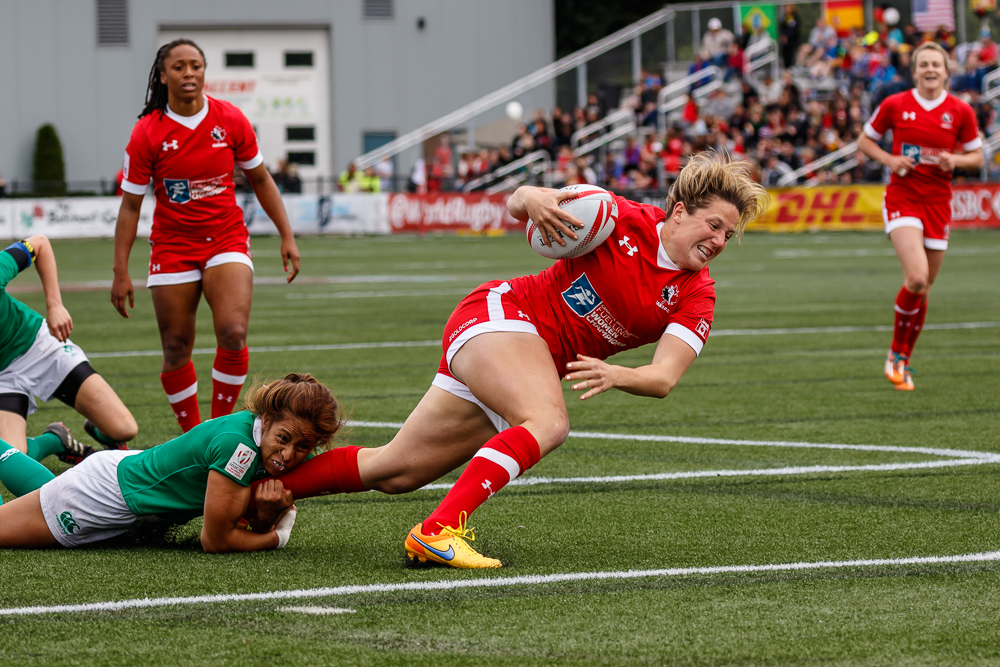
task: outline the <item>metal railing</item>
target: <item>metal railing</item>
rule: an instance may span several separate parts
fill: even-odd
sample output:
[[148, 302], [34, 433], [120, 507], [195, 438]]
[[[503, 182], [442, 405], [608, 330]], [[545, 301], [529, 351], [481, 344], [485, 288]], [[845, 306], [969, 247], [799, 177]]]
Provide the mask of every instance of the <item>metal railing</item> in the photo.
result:
[[621, 121], [632, 121], [634, 125], [634, 111], [629, 108], [621, 108], [609, 114], [604, 118], [593, 123], [585, 126], [571, 134], [571, 147], [576, 149], [581, 139], [589, 136], [601, 131], [605, 128], [612, 126]]
[[721, 69], [715, 66], [709, 66], [661, 88], [657, 97], [657, 110], [660, 128], [665, 129], [667, 113], [683, 105], [688, 94], [693, 85], [712, 76], [713, 80], [694, 89], [692, 94], [698, 97], [703, 97], [712, 91], [721, 87], [722, 83], [721, 77], [722, 73]]
[[428, 139], [463, 123], [490, 109], [513, 99], [522, 93], [565, 73], [671, 19], [675, 16], [675, 12], [664, 8], [591, 45], [542, 68], [468, 104], [447, 115], [424, 125], [374, 150], [359, 156], [354, 162], [358, 169], [363, 169], [420, 144]]
[[469, 192], [504, 177], [503, 184], [512, 183], [520, 184], [530, 176], [541, 173], [543, 177], [543, 184], [547, 187], [551, 187], [551, 172], [550, 168], [551, 160], [549, 153], [543, 149], [528, 154], [523, 157], [495, 170], [467, 182], [462, 188], [464, 192]]
[[1000, 96], [1000, 69], [997, 69], [985, 75], [982, 81], [982, 94], [980, 100], [983, 102], [987, 102], [999, 96]]
[[635, 136], [637, 127], [633, 114], [632, 118], [626, 124], [622, 125], [599, 137], [576, 148], [573, 153], [574, 157], [577, 157], [591, 153], [625, 136]]
[[[856, 166], [857, 162], [854, 156], [857, 151], [857, 142], [851, 142], [851, 143], [825, 156], [807, 164], [781, 177], [778, 182], [778, 186], [784, 187], [796, 184], [799, 178], [838, 161], [842, 159], [853, 159], [854, 163], [851, 167]], [[814, 186], [819, 179], [811, 179], [806, 183]], [[847, 168], [834, 172], [841, 173]]]
[[777, 43], [768, 36], [756, 42], [750, 44], [744, 52], [744, 76], [749, 79], [754, 79], [757, 71], [770, 64], [772, 80], [777, 80], [779, 76], [779, 51]]

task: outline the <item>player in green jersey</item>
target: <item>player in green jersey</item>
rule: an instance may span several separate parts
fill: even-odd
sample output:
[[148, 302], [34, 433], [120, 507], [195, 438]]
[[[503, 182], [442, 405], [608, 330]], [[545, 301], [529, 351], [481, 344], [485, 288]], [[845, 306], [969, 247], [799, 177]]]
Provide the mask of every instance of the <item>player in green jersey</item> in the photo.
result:
[[[73, 326], [72, 318], [62, 303], [54, 253], [48, 239], [40, 234], [10, 245], [0, 253], [0, 438], [35, 460], [54, 454], [66, 463], [77, 464], [94, 450], [77, 441], [62, 424], [51, 424], [42, 436], [26, 438], [26, 417], [36, 410], [35, 396], [44, 401], [57, 397], [87, 419], [84, 426], [88, 433], [106, 448], [124, 449], [137, 432], [136, 421], [111, 387], [91, 366], [83, 350], [69, 339]], [[46, 319], [7, 293], [7, 283], [33, 264], [37, 268], [48, 308]]]
[[[326, 446], [342, 424], [339, 405], [328, 389], [308, 374], [293, 373], [258, 388], [245, 400], [247, 410], [204, 422], [177, 438], [148, 450], [112, 450], [99, 452], [57, 477], [0, 508], [0, 548], [76, 547], [114, 537], [145, 521], [185, 522], [204, 514], [201, 543], [208, 554], [281, 548], [287, 543], [296, 516], [291, 492], [283, 488], [279, 477], [305, 460], [319, 446]], [[257, 512], [250, 531], [242, 518], [250, 503], [252, 480], [275, 476], [254, 489]], [[0, 482], [7, 451], [13, 459], [20, 454], [0, 441]]]

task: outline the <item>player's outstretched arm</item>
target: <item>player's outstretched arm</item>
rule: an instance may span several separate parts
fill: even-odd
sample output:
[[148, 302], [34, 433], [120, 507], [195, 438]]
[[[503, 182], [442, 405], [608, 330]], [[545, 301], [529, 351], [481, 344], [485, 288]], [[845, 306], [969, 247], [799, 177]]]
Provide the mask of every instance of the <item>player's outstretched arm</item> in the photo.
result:
[[47, 308], [46, 321], [51, 334], [61, 342], [65, 342], [69, 337], [73, 328], [72, 318], [63, 304], [58, 279], [57, 266], [53, 250], [49, 239], [43, 235], [36, 235], [26, 239], [35, 251], [35, 266], [41, 280]]
[[124, 319], [129, 317], [126, 307], [126, 301], [129, 308], [134, 307], [134, 291], [128, 268], [129, 256], [136, 237], [140, 213], [144, 195], [124, 192], [116, 225], [114, 246], [113, 277], [111, 292], [111, 303]]
[[285, 271], [289, 272], [289, 263], [292, 269], [286, 280], [291, 283], [300, 271], [300, 256], [290, 224], [278, 189], [266, 167], [262, 164], [252, 169], [244, 171], [253, 189], [258, 200], [265, 212], [275, 225], [282, 239], [280, 251]]
[[859, 150], [868, 157], [879, 162], [887, 167], [894, 173], [900, 176], [905, 176], [907, 172], [913, 169], [914, 165], [913, 160], [907, 156], [891, 154], [885, 151], [871, 138], [863, 134], [857, 139], [857, 145]]
[[684, 341], [670, 334], [664, 334], [658, 343], [652, 364], [636, 368], [613, 365], [595, 358], [577, 354], [577, 361], [569, 362], [563, 380], [573, 382], [572, 390], [585, 392], [579, 397], [584, 400], [613, 388], [635, 395], [658, 398], [665, 398], [697, 357], [696, 352]]
[[[217, 471], [209, 470], [204, 509], [204, 520], [201, 536], [201, 544], [206, 553], [219, 553], [244, 552], [275, 548], [283, 545], [276, 530], [272, 528], [263, 534], [238, 527], [240, 521], [248, 506], [251, 489], [239, 484]], [[282, 496], [286, 509], [292, 506], [291, 491], [283, 490]]]
[[543, 233], [541, 238], [545, 244], [551, 246], [550, 237], [555, 239], [560, 245], [565, 246], [564, 242], [557, 232], [558, 231], [576, 241], [578, 235], [570, 227], [583, 228], [582, 222], [558, 206], [563, 200], [576, 197], [576, 193], [570, 191], [562, 192], [552, 189], [533, 186], [521, 186], [508, 198], [507, 205], [508, 212], [516, 219], [525, 222], [530, 218]]

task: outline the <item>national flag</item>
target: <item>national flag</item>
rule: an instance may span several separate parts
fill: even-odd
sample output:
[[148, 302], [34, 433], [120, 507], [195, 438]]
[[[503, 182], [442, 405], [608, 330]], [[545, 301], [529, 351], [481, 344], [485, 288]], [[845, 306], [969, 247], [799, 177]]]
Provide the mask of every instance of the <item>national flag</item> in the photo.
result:
[[863, 5], [861, 0], [827, 0], [823, 5], [824, 15], [827, 21], [837, 32], [840, 37], [847, 37], [853, 29], [865, 27]]
[[776, 42], [778, 38], [777, 29], [777, 14], [775, 4], [741, 4], [740, 9], [741, 23], [745, 32], [752, 33], [757, 29], [761, 28], [765, 29]]
[[924, 32], [937, 30], [942, 24], [950, 31], [955, 30], [955, 9], [953, 0], [912, 0], [913, 22], [917, 30]]

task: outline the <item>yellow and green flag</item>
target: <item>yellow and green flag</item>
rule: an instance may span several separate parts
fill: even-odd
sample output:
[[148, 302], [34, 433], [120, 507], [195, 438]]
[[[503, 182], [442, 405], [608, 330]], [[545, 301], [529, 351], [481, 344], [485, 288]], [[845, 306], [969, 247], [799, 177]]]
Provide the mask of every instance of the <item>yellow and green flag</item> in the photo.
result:
[[778, 39], [776, 5], [774, 4], [740, 4], [740, 11], [741, 23], [745, 32], [752, 32], [761, 27], [767, 30], [771, 37], [776, 40]]

